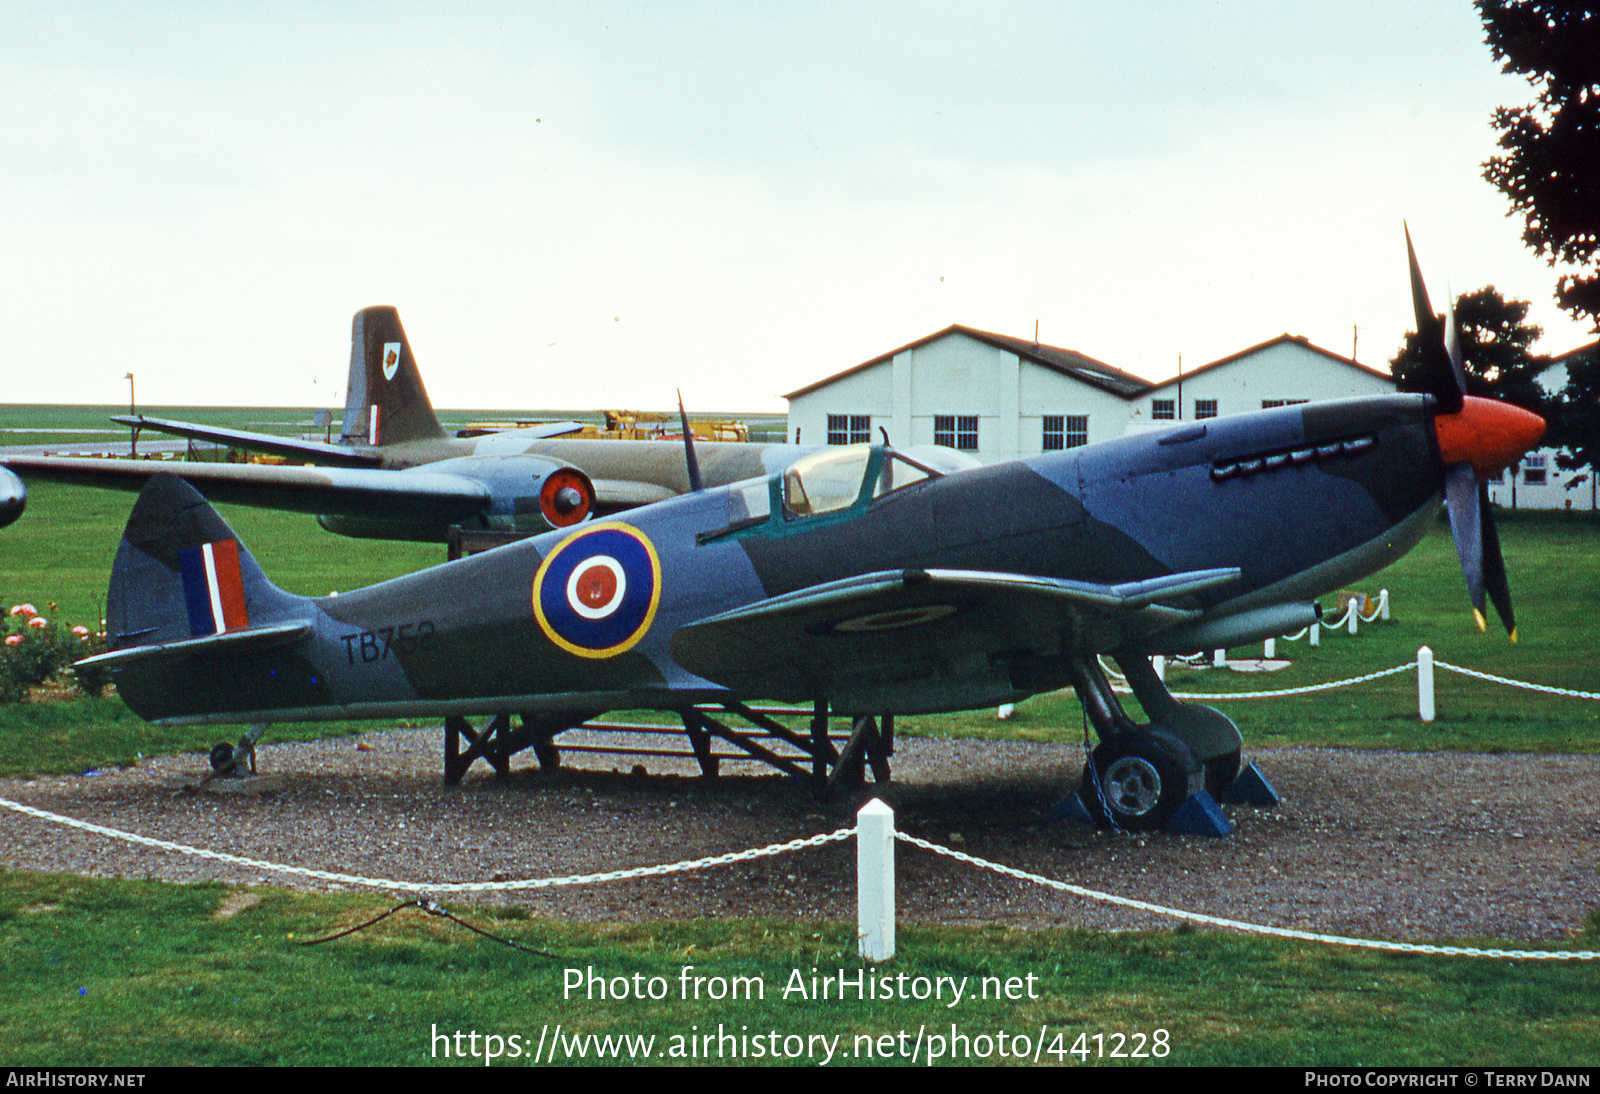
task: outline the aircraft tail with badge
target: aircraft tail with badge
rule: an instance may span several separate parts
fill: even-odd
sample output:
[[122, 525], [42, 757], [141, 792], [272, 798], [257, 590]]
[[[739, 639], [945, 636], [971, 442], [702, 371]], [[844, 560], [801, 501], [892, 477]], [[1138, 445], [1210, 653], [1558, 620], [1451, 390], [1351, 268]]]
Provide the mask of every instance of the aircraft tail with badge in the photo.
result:
[[438, 439], [447, 436], [434, 412], [396, 308], [389, 306], [376, 306], [363, 309], [353, 318], [351, 357], [341, 443], [348, 445], [382, 446], [421, 440]]
[[389, 306], [374, 306], [360, 310], [353, 318], [351, 358], [341, 438], [333, 443], [139, 415], [116, 415], [110, 420], [131, 427], [267, 453], [323, 466], [378, 467], [385, 463], [378, 447], [447, 437], [433, 409], [396, 308]]
[[327, 685], [304, 655], [296, 652], [313, 635], [317, 615], [312, 600], [276, 588], [226, 523], [194, 488], [175, 476], [158, 475], [149, 482], [133, 508], [114, 562], [108, 591], [106, 627], [110, 652], [78, 662], [111, 669], [121, 697], [135, 713], [149, 720], [203, 712], [328, 702]]

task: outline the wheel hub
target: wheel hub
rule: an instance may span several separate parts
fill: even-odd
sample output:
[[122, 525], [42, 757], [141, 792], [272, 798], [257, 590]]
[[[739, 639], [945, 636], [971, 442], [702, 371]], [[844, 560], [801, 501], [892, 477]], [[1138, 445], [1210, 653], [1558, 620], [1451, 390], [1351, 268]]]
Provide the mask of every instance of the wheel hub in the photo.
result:
[[1139, 756], [1125, 756], [1116, 760], [1106, 769], [1104, 780], [1111, 807], [1121, 814], [1131, 817], [1141, 816], [1153, 809], [1160, 799], [1162, 787], [1161, 775], [1153, 764]]

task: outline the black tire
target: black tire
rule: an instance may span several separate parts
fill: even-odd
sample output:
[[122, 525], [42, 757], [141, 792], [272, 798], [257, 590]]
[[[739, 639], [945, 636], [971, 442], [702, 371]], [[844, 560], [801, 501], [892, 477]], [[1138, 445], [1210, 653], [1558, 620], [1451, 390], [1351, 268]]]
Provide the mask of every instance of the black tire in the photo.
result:
[[1241, 751], [1237, 749], [1213, 758], [1205, 762], [1205, 787], [1215, 801], [1221, 803], [1223, 796], [1236, 778], [1241, 767]]
[[1158, 737], [1144, 733], [1128, 733], [1095, 747], [1085, 771], [1082, 798], [1096, 820], [1126, 831], [1153, 831], [1164, 827], [1187, 797], [1189, 784], [1188, 767], [1173, 745]]
[[224, 773], [228, 771], [235, 765], [234, 747], [224, 742], [214, 745], [209, 754], [209, 760], [213, 771], [217, 773]]

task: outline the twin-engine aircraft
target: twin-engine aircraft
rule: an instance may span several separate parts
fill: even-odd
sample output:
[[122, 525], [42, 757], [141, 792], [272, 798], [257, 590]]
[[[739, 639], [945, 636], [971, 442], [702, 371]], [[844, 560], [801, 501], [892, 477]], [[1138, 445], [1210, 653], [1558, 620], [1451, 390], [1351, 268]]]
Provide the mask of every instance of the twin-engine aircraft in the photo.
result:
[[[875, 717], [995, 706], [1072, 684], [1100, 738], [1087, 771], [1102, 789], [1087, 804], [1121, 829], [1159, 828], [1201, 786], [1219, 796], [1239, 771], [1241, 733], [1221, 712], [1175, 700], [1152, 670], [1148, 656], [1250, 643], [1318, 619], [1316, 598], [1384, 568], [1422, 539], [1448, 493], [1472, 600], [1481, 624], [1486, 586], [1510, 632], [1515, 627], [1489, 508], [1470, 487], [1513, 462], [1542, 435], [1543, 420], [1511, 406], [1463, 395], [1459, 373], [1412, 261], [1418, 325], [1437, 342], [1427, 392], [1299, 405], [1206, 421], [948, 475], [886, 445], [815, 450], [786, 468], [645, 506], [618, 518], [561, 530], [332, 598], [304, 598], [277, 589], [204, 499], [175, 477], [153, 478], [136, 503], [115, 561], [108, 598], [109, 667], [123, 698], [140, 717], [168, 724], [394, 717], [521, 717], [524, 731], [542, 740], [611, 708], [677, 710], [694, 739], [699, 703], [745, 712], [750, 698], [811, 702], [823, 714], [855, 715], [858, 734]], [[1122, 708], [1097, 659], [1104, 652], [1122, 669], [1150, 723], [1136, 724]], [[842, 761], [822, 737], [818, 763]]]
[[[588, 518], [670, 498], [691, 489], [681, 444], [670, 442], [603, 442], [559, 438], [582, 427], [576, 421], [472, 436], [448, 436], [434, 412], [396, 308], [367, 307], [354, 316], [344, 435], [334, 444], [156, 418], [117, 416], [119, 424], [283, 456], [312, 466], [271, 466], [20, 456], [0, 459], [0, 466], [24, 478], [138, 491], [155, 474], [177, 474], [213, 501], [316, 514], [325, 530], [356, 537], [447, 542], [452, 526], [468, 531], [529, 534], [576, 525]], [[721, 485], [777, 470], [809, 450], [794, 446], [712, 442], [698, 446], [704, 484]], [[0, 527], [20, 514], [25, 494], [9, 473], [0, 473]]]

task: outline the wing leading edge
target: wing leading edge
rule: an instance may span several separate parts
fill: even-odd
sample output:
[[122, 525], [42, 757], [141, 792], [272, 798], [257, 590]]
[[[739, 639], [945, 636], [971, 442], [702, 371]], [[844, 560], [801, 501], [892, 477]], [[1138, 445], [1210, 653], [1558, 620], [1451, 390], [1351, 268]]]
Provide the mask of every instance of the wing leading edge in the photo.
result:
[[927, 677], [948, 679], [951, 694], [993, 674], [992, 667], [1059, 653], [1077, 634], [1092, 633], [1109, 646], [1198, 618], [1200, 611], [1180, 604], [1186, 598], [1237, 581], [1239, 568], [1187, 572], [1116, 585], [995, 572], [933, 569], [888, 570], [824, 584], [754, 603], [680, 628], [671, 640], [672, 657], [696, 675], [749, 694], [755, 688], [778, 698], [863, 694], [901, 687], [927, 688]]
[[0, 461], [23, 478], [138, 491], [156, 474], [175, 475], [192, 484], [211, 501], [324, 515], [328, 514], [388, 520], [460, 521], [487, 511], [493, 499], [482, 483], [457, 476], [419, 471], [398, 472], [364, 468], [321, 468], [55, 457], [11, 457]]

